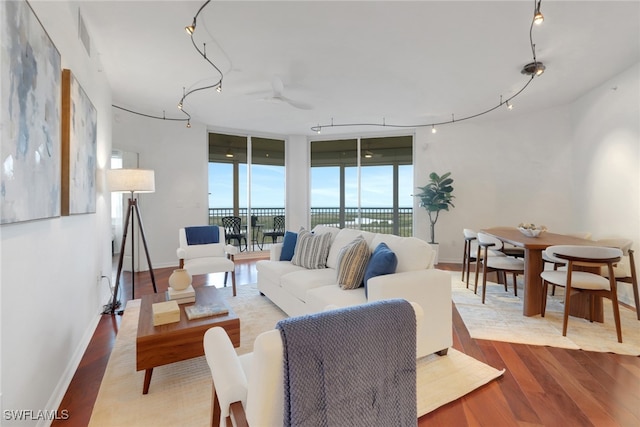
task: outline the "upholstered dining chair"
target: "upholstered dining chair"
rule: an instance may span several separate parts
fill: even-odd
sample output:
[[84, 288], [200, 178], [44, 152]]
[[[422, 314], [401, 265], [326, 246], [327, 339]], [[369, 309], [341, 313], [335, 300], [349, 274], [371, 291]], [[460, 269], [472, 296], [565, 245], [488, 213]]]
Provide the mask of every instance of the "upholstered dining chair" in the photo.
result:
[[284, 237], [285, 231], [285, 215], [278, 215], [273, 217], [273, 227], [271, 230], [267, 230], [263, 231], [262, 243], [262, 247], [264, 247], [264, 242], [266, 237], [270, 237], [272, 239], [272, 243], [275, 244], [277, 241], [278, 237]]
[[[545, 317], [548, 284], [565, 287], [563, 326], [563, 336], [566, 336], [572, 291], [576, 291], [589, 293], [591, 298], [590, 311], [590, 321], [594, 316], [594, 309], [593, 296], [603, 296], [608, 298], [612, 301], [614, 318], [618, 341], [622, 344], [622, 337], [619, 308], [617, 297], [617, 289], [613, 266], [620, 261], [623, 253], [619, 248], [595, 246], [555, 245], [549, 247], [545, 250], [549, 256], [564, 259], [567, 263], [566, 271], [554, 270], [542, 271], [541, 276], [543, 280], [542, 305], [541, 315]], [[608, 278], [603, 277], [602, 275], [585, 271], [573, 271], [576, 265], [597, 267], [606, 266], [608, 273]]]
[[225, 272], [224, 285], [227, 286], [228, 273], [231, 273], [233, 293], [236, 297], [235, 266], [233, 259], [238, 250], [235, 246], [229, 245], [225, 245], [225, 233], [223, 227], [215, 226], [194, 226], [194, 227], [179, 228], [179, 247], [176, 252], [179, 260], [179, 267], [187, 270], [191, 276], [214, 273]]
[[[543, 264], [552, 264], [553, 270], [557, 270], [566, 266], [566, 262], [563, 260], [556, 257], [553, 257], [543, 250], [542, 254]], [[574, 233], [567, 233], [567, 235], [584, 239], [591, 239], [591, 232], [578, 232]], [[555, 294], [556, 286], [554, 285], [552, 286], [551, 295], [554, 296]]]
[[478, 232], [477, 235], [478, 246], [476, 259], [476, 282], [474, 288], [474, 293], [477, 293], [478, 281], [478, 275], [480, 268], [480, 262], [482, 265], [483, 278], [482, 289], [482, 303], [485, 304], [486, 288], [486, 280], [488, 272], [497, 272], [499, 277], [503, 280], [505, 291], [508, 291], [507, 282], [507, 273], [511, 273], [513, 278], [514, 294], [517, 297], [517, 274], [524, 274], [524, 266], [525, 264], [523, 259], [509, 256], [490, 256], [489, 250], [500, 251], [504, 245], [502, 241], [486, 233]]
[[221, 218], [223, 228], [224, 227], [226, 243], [229, 243], [233, 240], [237, 241], [240, 251], [242, 251], [242, 241], [244, 241], [245, 251], [248, 247], [247, 242], [246, 232], [242, 231], [242, 221], [241, 217], [233, 216], [229, 216]]
[[[618, 248], [622, 251], [623, 255], [621, 262], [614, 265], [614, 274], [616, 281], [621, 282], [630, 283], [632, 288], [636, 310], [637, 318], [640, 321], [640, 300], [635, 260], [634, 259], [634, 252], [631, 248], [633, 244], [633, 240], [621, 238], [623, 239], [601, 239], [596, 241], [596, 245], [603, 246], [614, 247]], [[608, 277], [608, 270], [602, 267], [602, 274], [604, 277]]]

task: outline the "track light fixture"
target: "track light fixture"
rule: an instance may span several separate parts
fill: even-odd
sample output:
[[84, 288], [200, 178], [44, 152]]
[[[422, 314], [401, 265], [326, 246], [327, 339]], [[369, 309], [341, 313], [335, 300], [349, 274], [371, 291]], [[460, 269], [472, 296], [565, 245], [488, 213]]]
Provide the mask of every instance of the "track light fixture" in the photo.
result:
[[541, 0], [534, 0], [534, 15], [530, 25], [529, 36], [533, 62], [525, 65], [521, 72], [530, 76], [526, 83], [515, 94], [511, 96], [504, 102], [501, 95], [499, 104], [478, 113], [456, 119], [453, 113], [451, 120], [432, 123], [420, 124], [408, 124], [404, 125], [387, 123], [383, 118], [383, 123], [352, 123], [334, 124], [332, 119], [331, 124], [313, 126], [311, 129], [319, 134], [322, 127], [335, 127], [374, 126], [383, 127], [406, 128], [431, 127], [433, 134], [437, 132], [436, 126], [472, 119], [494, 111], [506, 103], [507, 108], [511, 110], [513, 106], [510, 101], [524, 91], [529, 85], [533, 81], [534, 77], [540, 76], [544, 72], [546, 68], [543, 63], [536, 59], [535, 48], [532, 32], [534, 24], [540, 24], [545, 19], [540, 12]]
[[530, 63], [526, 64], [521, 71], [522, 75], [523, 74], [534, 76], [538, 76], [544, 73], [544, 72], [546, 68], [542, 62], [535, 61]]
[[191, 35], [194, 33], [196, 26], [196, 18], [194, 17], [193, 23], [190, 25], [185, 27], [185, 32], [186, 30], [187, 34]]
[[539, 0], [535, 9], [533, 21], [536, 25], [540, 25], [542, 24], [544, 20], [544, 16], [543, 15], [540, 11], [540, 6], [541, 0]]
[[[203, 49], [201, 50], [196, 44], [193, 36], [196, 28], [197, 18], [204, 8], [209, 4], [211, 0], [206, 0], [201, 6], [194, 17], [191, 25], [184, 28], [190, 37], [193, 45], [196, 50], [216, 71], [220, 76], [219, 80], [214, 84], [195, 88], [185, 92], [183, 87], [183, 95], [178, 104], [178, 108], [187, 116], [188, 123], [189, 123], [191, 116], [184, 108], [184, 101], [189, 95], [195, 92], [207, 89], [214, 88], [220, 93], [222, 89], [222, 81], [224, 76], [221, 70], [207, 57], [206, 50], [206, 43], [203, 43]], [[190, 128], [190, 125], [186, 126]]]

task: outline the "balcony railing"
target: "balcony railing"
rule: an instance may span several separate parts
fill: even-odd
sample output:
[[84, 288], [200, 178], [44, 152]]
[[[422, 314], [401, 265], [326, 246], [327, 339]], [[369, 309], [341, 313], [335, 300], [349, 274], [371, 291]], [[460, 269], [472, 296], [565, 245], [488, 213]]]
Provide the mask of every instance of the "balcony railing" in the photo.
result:
[[[342, 212], [339, 208], [331, 207], [311, 207], [311, 228], [319, 224], [341, 228], [359, 229], [376, 233], [393, 234], [405, 237], [413, 236], [412, 223], [413, 211], [411, 207], [394, 209], [385, 207], [375, 208], [361, 208], [358, 216], [358, 208], [345, 208]], [[273, 228], [273, 217], [277, 215], [285, 215], [285, 208], [252, 208], [251, 212], [256, 218], [256, 223], [261, 225], [253, 231], [254, 250], [257, 243], [262, 243], [262, 231]], [[243, 219], [247, 218], [247, 208], [241, 208], [236, 211], [232, 208], [209, 208], [209, 225], [222, 225], [222, 216], [239, 216]]]

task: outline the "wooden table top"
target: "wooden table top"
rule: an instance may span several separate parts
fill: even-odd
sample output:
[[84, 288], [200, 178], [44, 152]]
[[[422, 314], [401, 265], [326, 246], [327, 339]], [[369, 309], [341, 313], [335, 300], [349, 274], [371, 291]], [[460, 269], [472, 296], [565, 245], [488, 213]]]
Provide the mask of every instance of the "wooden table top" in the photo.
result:
[[553, 233], [545, 232], [536, 237], [530, 237], [523, 235], [517, 228], [495, 227], [494, 228], [484, 229], [480, 231], [496, 237], [503, 241], [518, 247], [522, 247], [528, 249], [543, 250], [550, 246], [557, 245], [595, 245], [594, 241], [573, 236]]
[[195, 288], [197, 304], [221, 303], [226, 305], [230, 312], [226, 315], [212, 316], [189, 320], [185, 312], [185, 306], [195, 305], [194, 303], [180, 304], [180, 321], [158, 326], [153, 325], [152, 303], [167, 301], [165, 293], [142, 295], [137, 336], [138, 342], [142, 339], [163, 335], [181, 334], [185, 330], [202, 327], [206, 328], [224, 324], [228, 322], [237, 321], [238, 317], [225, 302], [217, 288], [213, 286], [202, 286]]

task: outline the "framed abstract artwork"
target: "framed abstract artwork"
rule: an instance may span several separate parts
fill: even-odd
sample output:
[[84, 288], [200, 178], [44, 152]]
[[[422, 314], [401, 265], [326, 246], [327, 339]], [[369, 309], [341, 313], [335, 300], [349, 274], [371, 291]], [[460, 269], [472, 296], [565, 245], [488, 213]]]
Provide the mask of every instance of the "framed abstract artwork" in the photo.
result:
[[5, 224], [61, 216], [61, 56], [27, 1], [1, 1], [0, 6], [0, 38], [1, 42], [0, 61], [0, 103], [0, 141], [1, 145], [0, 172], [0, 223]]
[[97, 126], [97, 112], [87, 95], [71, 71], [66, 69], [62, 73], [62, 173], [61, 190], [62, 194], [61, 209], [62, 215], [96, 213]]

